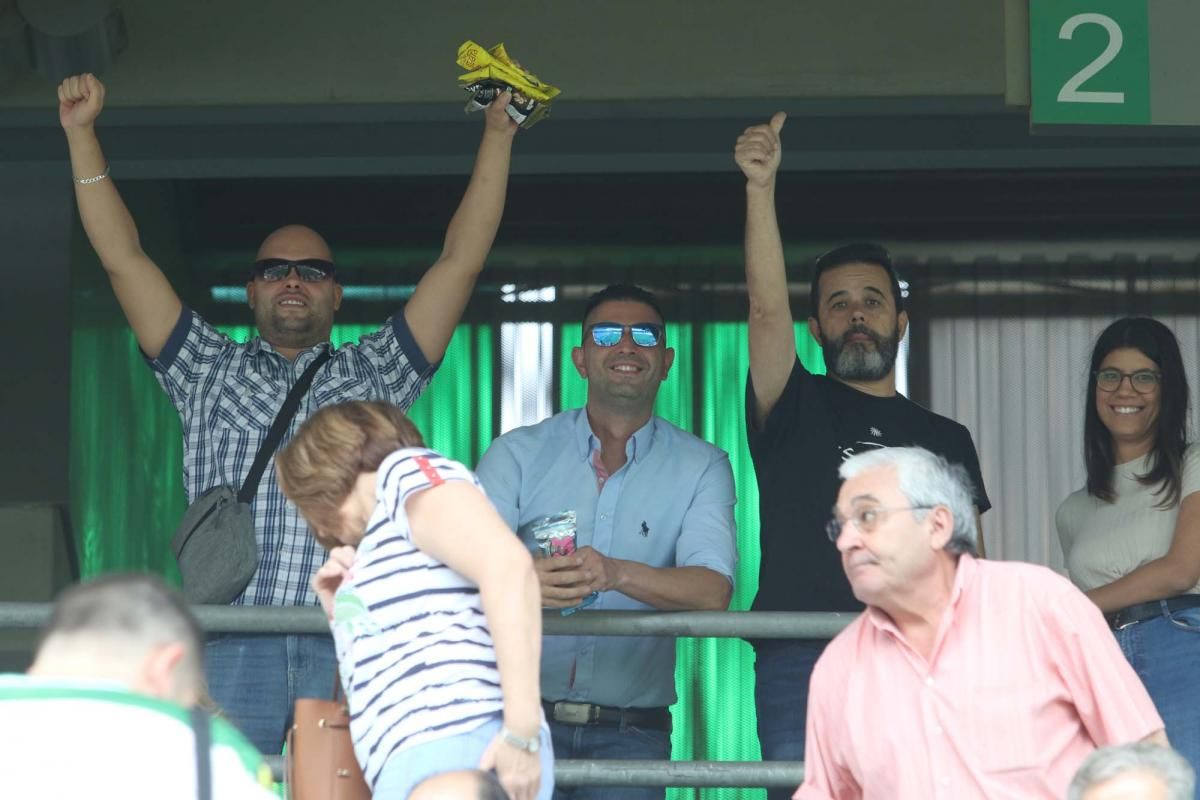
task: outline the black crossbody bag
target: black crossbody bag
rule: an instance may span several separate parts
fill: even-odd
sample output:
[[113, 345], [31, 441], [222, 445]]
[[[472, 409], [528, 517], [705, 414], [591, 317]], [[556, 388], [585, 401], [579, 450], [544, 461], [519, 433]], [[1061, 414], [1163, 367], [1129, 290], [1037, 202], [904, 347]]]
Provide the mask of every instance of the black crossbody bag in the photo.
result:
[[257, 568], [259, 555], [250, 502], [254, 497], [264, 471], [296, 413], [301, 399], [310, 386], [317, 371], [331, 356], [328, 349], [316, 357], [290, 390], [267, 435], [259, 448], [252, 466], [240, 490], [236, 494], [231, 486], [221, 485], [207, 490], [190, 504], [172, 537], [171, 546], [181, 573], [183, 595], [193, 604], [229, 604], [244, 590]]

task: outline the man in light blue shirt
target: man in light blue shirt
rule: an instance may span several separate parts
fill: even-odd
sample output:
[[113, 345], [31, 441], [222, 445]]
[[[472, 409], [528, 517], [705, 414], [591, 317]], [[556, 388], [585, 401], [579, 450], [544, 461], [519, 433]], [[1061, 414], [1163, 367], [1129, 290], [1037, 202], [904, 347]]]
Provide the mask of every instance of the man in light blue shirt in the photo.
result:
[[[666, 346], [664, 320], [654, 295], [635, 286], [610, 286], [590, 297], [585, 313], [583, 342], [571, 352], [575, 367], [588, 384], [587, 405], [499, 437], [482, 457], [476, 472], [500, 514], [537, 555], [556, 554], [535, 559], [545, 607], [566, 609], [647, 610], [726, 609], [731, 596], [736, 559], [733, 480], [728, 454], [652, 414], [657, 391], [673, 363], [674, 351]], [[664, 759], [670, 758], [670, 704], [675, 701], [675, 641], [668, 637], [563, 637], [548, 637], [543, 644], [541, 688], [557, 758]], [[662, 789], [556, 789], [556, 798], [662, 798]], [[538, 540], [548, 517], [556, 518], [554, 542]], [[575, 539], [563, 533], [573, 527]]]

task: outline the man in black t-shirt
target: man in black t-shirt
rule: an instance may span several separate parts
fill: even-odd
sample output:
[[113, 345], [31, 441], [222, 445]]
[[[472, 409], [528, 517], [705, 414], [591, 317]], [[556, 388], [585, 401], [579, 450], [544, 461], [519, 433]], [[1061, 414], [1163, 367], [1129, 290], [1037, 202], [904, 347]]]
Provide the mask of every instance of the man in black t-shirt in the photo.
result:
[[[734, 157], [747, 178], [746, 275], [750, 303], [749, 324], [750, 371], [746, 402], [748, 437], [760, 493], [761, 570], [754, 610], [859, 612], [863, 607], [853, 596], [836, 550], [824, 533], [839, 489], [838, 467], [845, 458], [870, 448], [919, 445], [965, 467], [973, 480], [977, 513], [990, 508], [971, 436], [964, 426], [933, 413], [896, 393], [894, 364], [908, 321], [891, 258], [883, 247], [866, 243], [843, 246], [817, 258], [811, 283], [809, 331], [822, 348], [829, 376], [811, 375], [797, 358], [783, 252], [774, 205], [775, 180], [781, 156], [780, 134], [786, 116], [779, 112], [768, 124], [751, 127], [738, 139]], [[803, 758], [808, 685], [812, 667], [824, 646], [825, 640], [755, 640], [758, 729], [764, 760], [799, 760]], [[772, 790], [770, 800], [792, 794]]]

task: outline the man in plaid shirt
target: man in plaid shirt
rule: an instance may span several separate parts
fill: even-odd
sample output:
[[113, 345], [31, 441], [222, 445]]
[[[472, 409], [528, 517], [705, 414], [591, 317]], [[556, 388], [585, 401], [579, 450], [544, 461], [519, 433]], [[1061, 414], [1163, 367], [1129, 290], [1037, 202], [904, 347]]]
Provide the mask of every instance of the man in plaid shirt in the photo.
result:
[[[104, 101], [104, 87], [93, 75], [68, 77], [59, 87], [60, 119], [68, 141], [81, 220], [144, 354], [181, 417], [184, 433], [184, 477], [189, 501], [217, 485], [240, 486], [289, 390], [311, 362], [331, 346], [329, 336], [342, 294], [329, 246], [314, 230], [293, 224], [275, 231], [261, 244], [246, 287], [259, 335], [247, 344], [234, 343], [182, 303], [159, 268], [140, 247], [136, 227], [111, 178], [93, 127]], [[504, 111], [509, 96], [503, 95], [487, 109], [483, 136], [467, 191], [448, 228], [442, 254], [421, 279], [408, 303], [379, 330], [337, 350], [317, 373], [283, 441], [319, 407], [348, 400], [385, 399], [407, 409], [422, 392], [442, 358], [484, 264], [502, 216], [515, 125]], [[279, 753], [296, 697], [328, 695], [332, 687], [335, 658], [328, 636], [224, 635], [211, 639], [205, 649], [211, 696], [262, 753]], [[284, 499], [269, 463], [252, 503], [260, 556], [258, 569], [234, 605], [315, 605], [309, 579], [325, 558], [297, 510]]]

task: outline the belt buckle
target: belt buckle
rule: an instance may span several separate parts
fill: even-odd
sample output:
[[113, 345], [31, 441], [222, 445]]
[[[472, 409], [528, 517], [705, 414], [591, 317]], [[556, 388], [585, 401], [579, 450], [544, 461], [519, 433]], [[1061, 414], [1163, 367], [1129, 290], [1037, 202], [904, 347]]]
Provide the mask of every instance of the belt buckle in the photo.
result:
[[576, 725], [589, 725], [592, 721], [592, 705], [585, 703], [576, 703], [564, 701], [559, 701], [554, 704], [554, 711], [553, 715], [555, 720], [562, 723]]
[[1124, 630], [1143, 621], [1129, 613], [1129, 608], [1119, 610], [1113, 614], [1112, 621], [1110, 628], [1114, 631], [1119, 631]]

